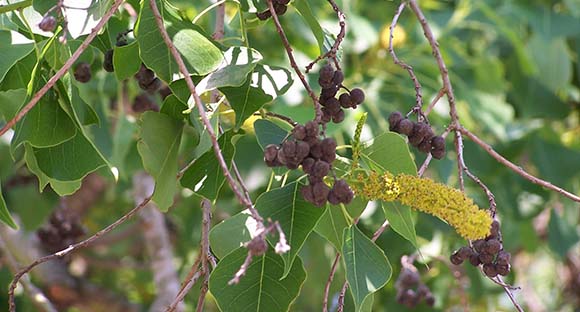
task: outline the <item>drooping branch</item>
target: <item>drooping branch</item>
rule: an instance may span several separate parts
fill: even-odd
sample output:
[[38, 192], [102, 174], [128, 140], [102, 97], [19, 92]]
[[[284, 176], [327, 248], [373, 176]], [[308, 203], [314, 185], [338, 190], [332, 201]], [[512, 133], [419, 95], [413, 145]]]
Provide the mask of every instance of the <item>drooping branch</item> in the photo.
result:
[[89, 46], [93, 40], [103, 28], [111, 17], [125, 0], [116, 0], [108, 11], [103, 16], [96, 26], [91, 31], [91, 32], [79, 47], [63, 65], [48, 81], [37, 93], [33, 95], [30, 101], [9, 121], [6, 124], [0, 131], [0, 136], [4, 135], [7, 131], [26, 115], [53, 86], [58, 80], [62, 78], [77, 60], [80, 56]]
[[549, 182], [536, 177], [530, 174], [517, 165], [508, 160], [497, 152], [488, 144], [471, 132], [463, 127], [461, 127], [457, 130], [459, 131], [468, 138], [481, 147], [493, 158], [503, 165], [532, 183], [536, 184], [556, 192], [576, 202], [580, 202], [580, 196], [576, 195], [557, 186], [556, 186]]

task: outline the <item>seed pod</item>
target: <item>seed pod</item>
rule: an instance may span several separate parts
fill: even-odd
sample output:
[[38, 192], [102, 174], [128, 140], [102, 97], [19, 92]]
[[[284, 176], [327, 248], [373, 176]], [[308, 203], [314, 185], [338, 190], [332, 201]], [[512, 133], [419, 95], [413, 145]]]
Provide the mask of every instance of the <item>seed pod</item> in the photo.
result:
[[334, 86], [334, 83], [331, 78], [331, 80], [325, 80], [321, 78], [323, 77], [319, 77], [318, 80], [319, 85], [323, 88], [330, 88]]
[[330, 164], [324, 161], [320, 160], [319, 160], [314, 163], [311, 174], [309, 175], [316, 177], [322, 178], [326, 176], [329, 173], [330, 169]]
[[472, 246], [473, 244], [473, 247], [476, 252], [481, 253], [485, 244], [485, 240], [481, 239], [480, 239], [473, 241]]
[[431, 154], [434, 157], [432, 158], [438, 159], [442, 159], [445, 155], [445, 151], [443, 150], [433, 150], [432, 149]]
[[300, 140], [304, 140], [304, 139], [306, 136], [306, 130], [305, 126], [301, 125], [296, 125], [292, 131], [292, 133], [295, 139]]
[[318, 137], [319, 126], [318, 125], [315, 121], [310, 121], [305, 124], [306, 133], [307, 137]]
[[498, 253], [496, 261], [499, 264], [509, 264], [511, 258], [511, 254], [510, 253], [503, 250]]
[[500, 230], [500, 225], [498, 221], [496, 220], [494, 220], [491, 225], [490, 236], [490, 238], [499, 238]]
[[325, 104], [325, 107], [327, 110], [331, 115], [335, 115], [341, 110], [341, 106], [339, 101], [335, 98], [331, 98], [327, 100]]

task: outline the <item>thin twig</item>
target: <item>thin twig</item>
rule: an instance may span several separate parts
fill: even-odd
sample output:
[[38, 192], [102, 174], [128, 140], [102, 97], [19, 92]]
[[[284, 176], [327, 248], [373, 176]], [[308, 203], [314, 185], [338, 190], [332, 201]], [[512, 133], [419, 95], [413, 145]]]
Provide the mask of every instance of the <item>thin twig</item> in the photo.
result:
[[82, 241], [72, 245], [65, 249], [55, 253], [39, 258], [23, 269], [16, 274], [10, 285], [8, 295], [9, 293], [9, 312], [15, 312], [14, 293], [17, 284], [22, 277], [38, 265], [48, 261], [64, 257], [72, 252], [90, 245], [99, 238], [105, 234], [108, 233], [133, 216], [148, 203], [153, 197], [149, 196], [142, 201], [142, 202], [120, 218], [105, 228], [99, 231], [90, 237]]
[[498, 153], [488, 144], [471, 132], [463, 127], [457, 129], [468, 138], [481, 147], [493, 158], [527, 180], [533, 183], [554, 191], [577, 202], [580, 202], [580, 196], [571, 193], [549, 182], [536, 177], [530, 174], [520, 167], [511, 162]]
[[84, 51], [88, 48], [90, 44], [118, 8], [125, 0], [116, 0], [110, 9], [104, 14], [102, 18], [79, 47], [65, 63], [31, 99], [11, 120], [6, 123], [4, 127], [0, 131], [0, 136], [4, 135], [7, 131], [25, 116], [54, 85], [57, 81], [63, 77]]
[[167, 307], [166, 312], [171, 312], [175, 310], [177, 306], [184, 298], [187, 294], [191, 288], [197, 281], [201, 275], [201, 273], [199, 270], [201, 258], [199, 256], [192, 266], [187, 276], [181, 286], [181, 288], [173, 302]]
[[245, 275], [247, 269], [251, 263], [252, 261], [253, 256], [251, 251], [249, 249], [246, 257], [243, 263], [232, 279], [228, 282], [228, 285], [233, 285], [239, 283], [240, 279], [243, 275]]
[[444, 94], [445, 96], [446, 92], [445, 88], [441, 88], [436, 95], [427, 108], [425, 109], [424, 114], [426, 116], [428, 116], [433, 109], [434, 107], [443, 96]]
[[276, 27], [278, 33], [282, 41], [288, 56], [291, 66], [295, 71], [302, 83], [307, 92], [313, 101], [315, 107], [316, 113], [316, 122], [320, 123], [322, 115], [321, 107], [317, 97], [310, 86], [297, 64], [294, 57], [292, 48], [281, 25], [273, 5], [272, 0], [267, 0], [268, 7], [271, 14]]
[[329, 276], [325, 285], [323, 301], [323, 306], [322, 311], [324, 312], [328, 312], [328, 297], [331, 285], [335, 274], [338, 267], [338, 263], [340, 258], [340, 253], [337, 253], [333, 263], [330, 271]]
[[389, 226], [389, 221], [387, 220], [386, 219], [378, 230], [374, 233], [372, 239], [370, 239], [374, 242], [376, 242], [376, 241], [380, 236]]
[[197, 312], [201, 312], [203, 309], [203, 307], [208, 288], [210, 271], [208, 263], [208, 260], [211, 254], [210, 248], [209, 237], [209, 233], [211, 225], [211, 213], [212, 203], [207, 199], [203, 199], [201, 203], [202, 213], [202, 226], [201, 249], [201, 272], [204, 276], [204, 280], [199, 296], [197, 307]]
[[348, 283], [349, 282], [345, 281], [342, 288], [338, 298], [338, 303], [337, 312], [343, 312], [344, 308], [344, 301], [346, 294], [346, 292], [348, 287]]
[[250, 212], [253, 218], [257, 221], [259, 227], [263, 223], [263, 219], [256, 210], [251, 201], [247, 200], [240, 190], [238, 188], [230, 172], [227, 164], [224, 158], [215, 133], [205, 111], [205, 106], [195, 89], [195, 85], [192, 80], [188, 70], [181, 56], [177, 50], [165, 28], [162, 16], [161, 16], [155, 0], [150, 0], [149, 2], [159, 30], [165, 43], [177, 64], [180, 71], [184, 78], [193, 98], [203, 123], [210, 138], [214, 152], [224, 175], [230, 187], [242, 205], [246, 207]]
[[494, 194], [491, 191], [481, 180], [470, 171], [465, 163], [465, 161], [463, 157], [461, 157], [461, 159], [463, 170], [470, 179], [471, 179], [483, 189], [486, 194], [487, 198], [488, 196], [490, 214], [492, 218], [495, 218], [496, 212], [496, 207], [497, 207]]
[[416, 103], [412, 111], [418, 114], [420, 120], [426, 118], [422, 111], [423, 100], [422, 97], [421, 85], [412, 67], [399, 59], [396, 54], [393, 47], [394, 31], [397, 24], [399, 18], [407, 4], [404, 0], [399, 6], [394, 16], [391, 24], [389, 28], [390, 32], [389, 37], [389, 43], [388, 50], [392, 57], [395, 64], [399, 65], [402, 68], [407, 71], [414, 85], [415, 89], [416, 99]]
[[[34, 305], [39, 311], [52, 312], [56, 312], [57, 310], [43, 293], [30, 281], [28, 277], [24, 277], [20, 282], [24, 288], [25, 292], [30, 298], [31, 301]], [[18, 264], [17, 260], [13, 257], [8, 248], [4, 242], [2, 236], [0, 236], [0, 248], [3, 252], [3, 258], [5, 263], [13, 274], [18, 271]]]
[[337, 70], [341, 70], [341, 67], [336, 56], [343, 40], [346, 34], [346, 24], [345, 20], [346, 20], [344, 13], [340, 9], [334, 0], [328, 0], [332, 7], [335, 12], [336, 12], [339, 23], [340, 30], [333, 45], [330, 50], [322, 55], [319, 55], [316, 59], [306, 66], [306, 73], [308, 73], [317, 62], [325, 58], [331, 58], [334, 62]]

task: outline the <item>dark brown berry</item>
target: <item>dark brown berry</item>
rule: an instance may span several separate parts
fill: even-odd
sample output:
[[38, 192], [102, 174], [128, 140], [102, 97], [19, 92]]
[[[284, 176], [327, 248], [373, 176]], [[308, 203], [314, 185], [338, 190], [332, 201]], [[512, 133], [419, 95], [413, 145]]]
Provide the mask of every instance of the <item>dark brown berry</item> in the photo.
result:
[[274, 0], [274, 4], [275, 3], [282, 5], [289, 5], [287, 4], [291, 1], [289, 0]]
[[110, 50], [107, 50], [104, 56], [103, 67], [104, 70], [108, 72], [112, 72], [114, 71], [113, 58], [113, 53], [114, 53], [113, 49], [108, 49]]
[[480, 253], [479, 256], [479, 260], [484, 264], [488, 264], [492, 263], [494, 259], [494, 255], [487, 253]]
[[508, 275], [510, 271], [510, 265], [508, 264], [496, 264], [495, 268], [498, 274], [504, 276]]
[[336, 70], [333, 77], [333, 80], [332, 80], [335, 85], [341, 85], [344, 80], [344, 75], [342, 71], [340, 70]]
[[496, 239], [491, 239], [486, 242], [486, 248], [488, 253], [492, 254], [496, 254], [501, 250], [502, 246], [502, 244]]
[[336, 114], [332, 116], [332, 121], [335, 123], [339, 123], [343, 121], [345, 117], [345, 114], [343, 110], [341, 108]]
[[442, 159], [445, 155], [445, 150], [432, 150], [431, 153], [432, 157], [436, 159]]
[[341, 107], [345, 108], [349, 108], [353, 106], [350, 95], [348, 93], [344, 93], [339, 96], [339, 100]]
[[479, 259], [479, 255], [477, 253], [473, 253], [469, 258], [469, 262], [474, 266], [478, 266], [482, 263], [481, 262]]
[[324, 161], [320, 160], [319, 160], [314, 163], [310, 175], [315, 177], [322, 178], [326, 176], [329, 173], [330, 169], [330, 164]]
[[496, 220], [494, 220], [491, 225], [490, 236], [488, 237], [493, 238], [499, 238], [500, 230], [500, 225], [498, 221]]
[[396, 132], [409, 136], [413, 131], [414, 123], [410, 120], [406, 118], [405, 118], [401, 120], [400, 121], [395, 129]]
[[358, 105], [359, 104], [360, 104], [364, 101], [365, 97], [364, 91], [359, 88], [356, 88], [351, 90], [350, 95], [353, 102]]
[[341, 110], [341, 106], [339, 101], [335, 98], [331, 98], [327, 100], [324, 106], [325, 106], [328, 111], [331, 115], [335, 115]]
[[296, 125], [293, 130], [292, 133], [295, 139], [300, 140], [304, 140], [304, 139], [306, 136], [306, 130], [305, 126], [301, 125]]
[[38, 25], [41, 30], [48, 32], [53, 32], [56, 27], [57, 22], [55, 17], [48, 15], [44, 17]]
[[432, 293], [430, 293], [425, 296], [425, 302], [429, 307], [433, 307], [435, 303], [435, 299]]
[[497, 272], [495, 265], [491, 263], [487, 263], [483, 265], [483, 270], [484, 272], [487, 276], [492, 278], [497, 276], [498, 273]]
[[274, 144], [269, 144], [264, 150], [264, 160], [267, 166], [272, 167], [279, 166], [280, 164], [277, 158], [279, 146]]
[[310, 121], [305, 124], [306, 133], [307, 137], [318, 137], [319, 128], [318, 124], [314, 121]]
[[256, 17], [260, 20], [262, 21], [266, 20], [271, 17], [271, 14], [269, 10], [264, 10], [266, 11], [256, 13]]
[[90, 66], [89, 64], [85, 62], [80, 62], [76, 67], [74, 72], [74, 76], [76, 80], [82, 83], [85, 83], [91, 80], [91, 71]]
[[425, 153], [429, 153], [431, 150], [431, 140], [426, 138], [418, 145], [418, 149], [422, 152]]
[[460, 265], [464, 260], [459, 254], [458, 252], [455, 252], [450, 256], [450, 260], [452, 264], [456, 265]]
[[132, 111], [138, 113], [148, 111], [159, 111], [159, 107], [152, 97], [145, 93], [143, 93], [136, 96], [132, 105]]
[[406, 288], [411, 288], [418, 284], [420, 280], [418, 273], [407, 268], [402, 267], [401, 271], [397, 280], [400, 284], [401, 287]]
[[485, 240], [481, 239], [477, 239], [479, 240], [475, 240], [472, 242], [473, 248], [476, 252], [480, 253], [482, 252], [485, 245]]
[[319, 74], [320, 79], [321, 79], [324, 81], [330, 81], [332, 80], [334, 75], [334, 71], [333, 67], [329, 64], [328, 64], [324, 66], [323, 66], [320, 71]]
[[334, 201], [334, 197], [338, 202], [338, 203], [349, 204], [352, 200], [354, 196], [354, 193], [349, 186], [346, 181], [341, 179], [341, 180], [336, 181], [333, 187], [330, 192], [329, 197], [329, 201], [330, 201], [331, 194], [332, 196]]
[[510, 253], [503, 250], [498, 253], [496, 261], [499, 264], [503, 264], [501, 265], [509, 264], [509, 263], [511, 259], [511, 255]]
[[285, 14], [287, 10], [287, 6], [282, 4], [274, 4], [274, 7], [276, 15], [283, 15]]
[[445, 147], [445, 139], [441, 136], [434, 136], [431, 140], [431, 144], [433, 148], [434, 149], [444, 149]]
[[389, 125], [389, 129], [390, 131], [394, 131], [396, 130], [399, 123], [403, 118], [403, 116], [400, 112], [396, 111], [390, 114], [388, 118]]
[[141, 64], [139, 71], [135, 74], [135, 78], [136, 78], [139, 84], [142, 89], [146, 89], [146, 87], [154, 81], [155, 77], [155, 73], [151, 70], [147, 68], [144, 64]]
[[462, 246], [458, 251], [458, 253], [461, 257], [464, 260], [468, 259], [474, 252], [471, 247], [466, 246]]

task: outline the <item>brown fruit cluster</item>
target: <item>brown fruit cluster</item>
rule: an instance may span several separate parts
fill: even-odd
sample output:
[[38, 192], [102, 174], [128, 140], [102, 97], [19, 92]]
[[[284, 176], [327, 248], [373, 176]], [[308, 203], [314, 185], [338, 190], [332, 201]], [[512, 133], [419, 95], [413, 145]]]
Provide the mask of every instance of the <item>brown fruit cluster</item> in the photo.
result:
[[264, 151], [264, 161], [270, 167], [277, 167], [284, 166], [292, 170], [302, 166], [302, 169], [308, 176], [309, 185], [302, 187], [301, 192], [305, 200], [319, 207], [323, 206], [327, 201], [334, 205], [341, 203], [347, 204], [351, 202], [354, 196], [353, 192], [344, 180], [336, 180], [332, 188], [328, 187], [323, 180], [330, 172], [332, 168], [332, 163], [336, 157], [336, 141], [331, 138], [320, 139], [319, 134], [319, 126], [315, 121], [311, 121], [303, 125], [296, 125], [292, 132], [292, 137], [282, 143], [281, 145], [271, 144], [266, 147]]
[[435, 303], [435, 299], [429, 288], [421, 282], [418, 272], [409, 268], [403, 267], [395, 285], [397, 292], [396, 299], [398, 303], [404, 305], [409, 308], [413, 308], [419, 304], [423, 300], [428, 306], [432, 307]]
[[56, 209], [51, 215], [49, 219], [49, 223], [38, 229], [36, 233], [44, 249], [48, 252], [52, 253], [63, 249], [77, 242], [85, 233], [85, 228], [81, 225], [80, 220], [77, 216], [72, 216], [61, 209]]
[[491, 231], [490, 235], [483, 239], [476, 240], [471, 243], [473, 247], [463, 246], [452, 254], [449, 260], [455, 265], [459, 265], [467, 260], [474, 266], [478, 266], [482, 264], [484, 273], [491, 278], [495, 277], [498, 275], [506, 276], [510, 271], [510, 261], [511, 257], [510, 253], [503, 250], [499, 221], [493, 220], [491, 227]]
[[74, 73], [74, 78], [78, 81], [82, 83], [86, 83], [90, 80], [92, 76], [91, 73], [91, 69], [89, 64], [85, 62], [81, 62], [76, 65]]
[[44, 16], [40, 23], [38, 25], [41, 30], [47, 32], [53, 32], [56, 27], [57, 21], [55, 17], [50, 15], [46, 15], [48, 16]]
[[146, 93], [142, 93], [138, 95], [137, 95], [134, 100], [132, 105], [132, 109], [134, 113], [139, 113], [147, 111], [152, 111], [159, 112], [160, 109], [158, 104], [156, 102], [151, 96]]
[[138, 72], [134, 75], [141, 89], [146, 91], [150, 93], [153, 93], [157, 91], [162, 87], [162, 83], [160, 79], [156, 77], [154, 72], [146, 67], [143, 63]]
[[[273, 4], [276, 15], [280, 16], [285, 14], [287, 10], [287, 5], [289, 4], [290, 0], [273, 0]], [[262, 21], [266, 20], [271, 17], [271, 13], [267, 8], [266, 10], [256, 13], [257, 18]]]
[[345, 114], [343, 109], [350, 108], [355, 108], [363, 102], [365, 98], [364, 92], [358, 88], [353, 89], [345, 93], [341, 93], [337, 100], [336, 96], [339, 90], [345, 87], [341, 84], [344, 80], [344, 74], [339, 70], [335, 70], [329, 63], [320, 69], [318, 82], [322, 89], [319, 98], [319, 103], [323, 106], [322, 111], [322, 121], [326, 123], [330, 122], [339, 123], [344, 120]]
[[445, 154], [445, 139], [441, 136], [435, 136], [434, 133], [429, 124], [422, 122], [414, 122], [405, 117], [400, 112], [396, 111], [391, 113], [388, 119], [389, 123], [389, 130], [406, 135], [411, 145], [418, 148], [422, 153], [431, 153], [432, 157], [438, 159], [442, 159]]

